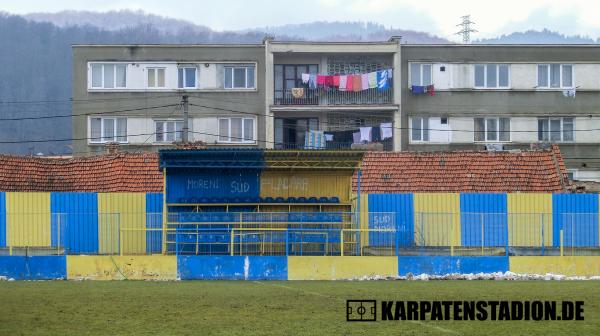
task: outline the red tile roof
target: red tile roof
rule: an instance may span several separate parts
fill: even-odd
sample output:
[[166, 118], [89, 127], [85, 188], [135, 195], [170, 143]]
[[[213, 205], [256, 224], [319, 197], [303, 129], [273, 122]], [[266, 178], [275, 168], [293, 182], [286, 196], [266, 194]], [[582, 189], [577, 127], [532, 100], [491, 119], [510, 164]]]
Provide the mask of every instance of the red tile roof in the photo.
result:
[[163, 182], [161, 173], [158, 168], [158, 157], [156, 153], [134, 154], [119, 153], [117, 154], [65, 159], [13, 156], [0, 155], [0, 191], [64, 191], [97, 192], [161, 192]]
[[[373, 193], [402, 192], [563, 192], [570, 188], [565, 165], [557, 145], [548, 150], [512, 151], [490, 152], [486, 151], [430, 152], [370, 152], [365, 154], [362, 167], [361, 192]], [[357, 190], [357, 173], [353, 180], [353, 190]]]
[[[550, 150], [510, 152], [467, 151], [453, 152], [369, 152], [365, 154], [362, 167], [361, 191], [371, 193], [388, 192], [562, 192], [570, 188], [563, 159], [556, 145]], [[158, 155], [154, 153], [134, 154], [128, 152], [109, 155], [64, 159], [12, 156], [0, 155], [0, 191], [63, 191], [96, 192], [162, 192], [162, 175], [158, 168]], [[356, 192], [357, 182], [355, 173], [352, 186]]]

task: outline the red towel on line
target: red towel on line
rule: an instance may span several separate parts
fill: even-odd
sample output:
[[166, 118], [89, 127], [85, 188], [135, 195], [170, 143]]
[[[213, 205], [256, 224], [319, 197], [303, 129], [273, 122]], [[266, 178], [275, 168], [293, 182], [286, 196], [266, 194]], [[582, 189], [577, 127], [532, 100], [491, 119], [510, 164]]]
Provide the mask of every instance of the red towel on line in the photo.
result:
[[333, 76], [325, 76], [325, 85], [326, 87], [330, 87], [334, 85], [333, 82]]
[[333, 86], [335, 87], [339, 87], [340, 83], [340, 76], [333, 76]]
[[362, 89], [362, 80], [361, 75], [354, 75], [353, 78], [353, 91], [361, 91]]
[[348, 75], [347, 78], [346, 87], [346, 91], [353, 91], [353, 87], [354, 77], [353, 75]]
[[325, 77], [327, 76], [321, 75], [317, 75], [317, 85], [325, 85]]
[[430, 96], [435, 96], [435, 92], [434, 85], [428, 85], [427, 88], [427, 94]]

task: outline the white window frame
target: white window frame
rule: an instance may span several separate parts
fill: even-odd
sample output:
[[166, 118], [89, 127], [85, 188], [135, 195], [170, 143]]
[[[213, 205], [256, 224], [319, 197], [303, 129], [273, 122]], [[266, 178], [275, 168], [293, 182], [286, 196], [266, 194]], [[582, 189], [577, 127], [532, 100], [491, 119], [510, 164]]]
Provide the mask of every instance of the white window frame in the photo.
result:
[[[575, 117], [538, 117], [538, 132], [537, 137], [539, 142], [548, 142], [553, 143], [557, 142], [564, 143], [572, 143], [576, 141], [576, 133], [575, 129], [576, 119]], [[557, 121], [555, 120], [560, 120], [560, 128], [559, 132], [560, 136], [560, 140], [551, 140], [551, 124], [552, 120]], [[564, 119], [572, 119], [572, 126], [573, 128], [572, 133], [572, 140], [564, 140]], [[547, 139], [545, 140], [540, 139], [540, 135], [539, 122], [542, 120], [547, 120], [548, 124]]]
[[[183, 120], [179, 119], [162, 119], [158, 120], [154, 120], [154, 129], [156, 132], [157, 125], [157, 124], [162, 123], [163, 125], [163, 133], [159, 133], [161, 135], [163, 139], [159, 141], [159, 134], [157, 131], [155, 135], [155, 142], [158, 143], [171, 143], [181, 141], [183, 135]], [[174, 129], [175, 131], [173, 140], [166, 140], [166, 136], [167, 138], [168, 134], [166, 131], [167, 127], [166, 127], [168, 123], [174, 123]], [[177, 124], [181, 122], [182, 129], [181, 133], [179, 136], [181, 139], [177, 139]]]
[[[232, 144], [255, 144], [256, 142], [257, 127], [256, 118], [251, 118], [234, 116], [232, 117], [221, 117], [217, 118], [217, 126], [218, 130], [217, 139], [217, 143]], [[231, 126], [231, 119], [242, 119], [242, 134], [241, 139], [232, 139], [231, 134], [232, 133]], [[244, 120], [252, 120], [253, 125], [252, 140], [245, 140], [246, 135], [244, 125]], [[228, 120], [228, 132], [227, 136], [228, 140], [221, 140], [221, 128], [220, 126], [221, 120]]]
[[[476, 143], [507, 143], [512, 141], [512, 118], [504, 116], [500, 116], [488, 117], [481, 116], [473, 118], [473, 126], [474, 124], [473, 133], [473, 141]], [[496, 120], [497, 130], [496, 129], [497, 135], [497, 140], [488, 140], [488, 120], [492, 119]], [[508, 119], [509, 127], [508, 140], [500, 140], [500, 135], [501, 131], [500, 126], [500, 119]], [[484, 119], [484, 140], [476, 140], [476, 134], [475, 125], [477, 119]]]
[[[93, 62], [89, 64], [89, 88], [93, 90], [111, 90], [126, 89], [128, 80], [127, 68], [127, 63], [121, 62]], [[114, 66], [113, 71], [113, 87], [105, 87], [105, 71], [104, 67], [107, 65], [111, 65]], [[93, 86], [93, 67], [98, 65], [102, 66], [101, 67], [101, 86]], [[125, 73], [125, 86], [117, 86], [117, 66], [123, 66]]]
[[[511, 69], [510, 64], [502, 63], [479, 63], [473, 65], [473, 87], [478, 90], [485, 89], [508, 89], [512, 86], [510, 84], [511, 82]], [[496, 86], [488, 86], [488, 71], [487, 67], [491, 65], [496, 65]], [[477, 86], [476, 81], [476, 66], [483, 66], [484, 76], [483, 80], [484, 86]], [[506, 66], [508, 70], [507, 82], [507, 86], [500, 86], [500, 66]]]
[[[536, 88], [544, 90], [554, 90], [571, 89], [575, 87], [575, 70], [574, 72], [575, 65], [569, 63], [540, 63], [536, 65]], [[556, 64], [560, 65], [559, 75], [560, 79], [559, 80], [560, 84], [559, 87], [552, 87], [551, 84], [551, 76], [550, 78], [551, 70], [551, 65], [556, 65]], [[571, 86], [563, 86], [563, 66], [571, 66]], [[541, 66], [546, 66], [547, 68], [546, 72], [547, 86], [539, 86], [539, 81], [540, 77], [539, 68]]]
[[[124, 144], [129, 142], [128, 135], [128, 121], [126, 117], [90, 117], [88, 122], [89, 126], [89, 133], [88, 142], [94, 144], [99, 144], [114, 143], [116, 142]], [[100, 128], [101, 132], [99, 140], [95, 140], [92, 136], [92, 119], [101, 119], [101, 124]], [[118, 119], [125, 120], [125, 141], [118, 141]], [[114, 134], [112, 140], [105, 140], [106, 137], [105, 132], [105, 124], [110, 120], [113, 124]]]
[[[223, 68], [223, 88], [227, 90], [250, 90], [256, 88], [256, 65], [225, 65]], [[234, 87], [235, 79], [235, 69], [245, 69], [245, 87]], [[227, 70], [231, 68], [231, 87], [227, 87], [226, 82], [227, 84]], [[248, 74], [251, 68], [251, 72], [252, 70], [254, 80], [251, 87], [248, 84]]]
[[[429, 117], [424, 117], [414, 116], [410, 118], [410, 141], [413, 143], [421, 143], [430, 142], [430, 133], [431, 131], [429, 125]], [[415, 119], [420, 119], [420, 127], [421, 125], [420, 132], [421, 134], [420, 139], [416, 140], [414, 139], [413, 134], [414, 134], [413, 121]], [[427, 139], [425, 140], [424, 138], [425, 130], [427, 130]], [[426, 120], [427, 124], [425, 126], [425, 122]]]
[[[167, 86], [166, 72], [166, 67], [155, 66], [151, 66], [146, 68], [146, 88], [151, 89], [149, 90], [161, 89], [165, 89]], [[163, 74], [164, 81], [163, 86], [159, 86], [158, 79], [158, 71], [161, 70], [165, 73]], [[150, 70], [153, 70], [155, 73], [154, 82], [154, 86], [150, 86], [149, 77]]]
[[[199, 72], [197, 67], [195, 66], [189, 65], [179, 65], [177, 69], [177, 87], [179, 90], [190, 89], [196, 89], [198, 88], [199, 78], [198, 79]], [[186, 85], [186, 69], [194, 69], [195, 75], [195, 82], [193, 87], [187, 86]], [[182, 73], [183, 75], [182, 83], [182, 87], [179, 87], [179, 69], [183, 69]]]
[[411, 86], [412, 88], [413, 76], [412, 65], [416, 63], [419, 67], [420, 77], [420, 81], [419, 86], [425, 86], [423, 79], [423, 67], [426, 65], [430, 67], [430, 74], [429, 83], [431, 83], [426, 85], [433, 85], [433, 63], [429, 63], [411, 62], [409, 67], [410, 75], [410, 79], [408, 84], [410, 88]]

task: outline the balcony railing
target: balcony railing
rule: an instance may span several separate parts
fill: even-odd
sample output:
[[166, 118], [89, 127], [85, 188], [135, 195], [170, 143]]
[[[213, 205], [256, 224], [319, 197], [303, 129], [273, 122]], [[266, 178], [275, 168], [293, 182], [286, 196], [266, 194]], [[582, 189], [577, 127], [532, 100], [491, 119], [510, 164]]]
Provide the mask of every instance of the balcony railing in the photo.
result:
[[393, 101], [393, 96], [392, 89], [381, 91], [375, 88], [359, 91], [340, 91], [336, 89], [328, 89], [324, 88], [310, 89], [305, 88], [303, 94], [296, 97], [292, 94], [292, 90], [275, 90], [274, 101], [276, 105], [370, 105], [391, 104]]

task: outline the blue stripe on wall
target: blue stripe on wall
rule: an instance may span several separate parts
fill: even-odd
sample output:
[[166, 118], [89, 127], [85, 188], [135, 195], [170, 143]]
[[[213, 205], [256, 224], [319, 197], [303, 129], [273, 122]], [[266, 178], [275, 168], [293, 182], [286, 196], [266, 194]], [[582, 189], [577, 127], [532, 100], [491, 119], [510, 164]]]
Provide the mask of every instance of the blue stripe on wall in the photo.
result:
[[460, 195], [461, 227], [461, 238], [462, 246], [482, 246], [482, 239], [484, 246], [506, 246], [508, 233], [507, 206], [507, 198], [506, 194], [465, 193]]
[[0, 192], [0, 247], [5, 247], [6, 245], [6, 238], [7, 234], [6, 229], [6, 199], [5, 194], [4, 192]]
[[0, 276], [4, 276], [8, 278], [12, 278], [16, 280], [43, 280], [66, 279], [66, 256], [0, 256]]
[[283, 256], [177, 256], [178, 276], [183, 280], [201, 279], [208, 280], [216, 280], [220, 279], [227, 280], [287, 280], [288, 276], [287, 257]]
[[[374, 213], [391, 212], [395, 214], [395, 225], [397, 233], [397, 237], [398, 247], [414, 245], [414, 207], [413, 194], [369, 194], [369, 228], [373, 228], [381, 226], [378, 222], [377, 224], [374, 217]], [[376, 245], [378, 241], [389, 244], [384, 237], [385, 233], [369, 233], [369, 244]]]
[[156, 229], [154, 230], [146, 232], [146, 249], [147, 253], [162, 253], [162, 231], [157, 229], [162, 229], [163, 225], [162, 221], [163, 209], [163, 193], [146, 193], [146, 229]]
[[414, 275], [424, 274], [433, 275], [442, 275], [458, 273], [464, 274], [506, 272], [509, 270], [509, 256], [495, 256], [491, 257], [485, 256], [468, 257], [456, 256], [398, 256], [398, 275], [405, 276], [410, 273]]
[[598, 194], [553, 194], [552, 200], [553, 212], [553, 245], [556, 247], [560, 246], [560, 230], [563, 230], [564, 247], [574, 246], [581, 247], [587, 246], [594, 247], [598, 247], [598, 217], [599, 205]]
[[98, 252], [98, 208], [97, 193], [57, 192], [51, 192], [51, 213], [52, 244], [55, 245], [59, 239], [68, 254], [90, 254]]

